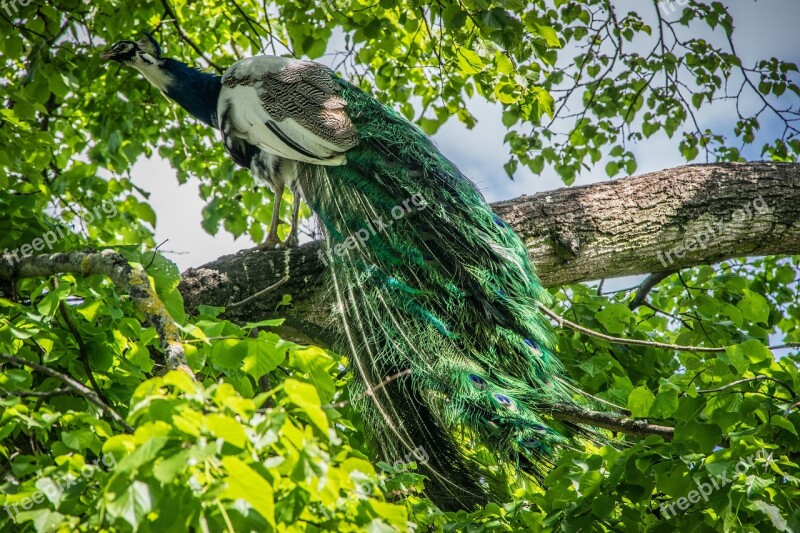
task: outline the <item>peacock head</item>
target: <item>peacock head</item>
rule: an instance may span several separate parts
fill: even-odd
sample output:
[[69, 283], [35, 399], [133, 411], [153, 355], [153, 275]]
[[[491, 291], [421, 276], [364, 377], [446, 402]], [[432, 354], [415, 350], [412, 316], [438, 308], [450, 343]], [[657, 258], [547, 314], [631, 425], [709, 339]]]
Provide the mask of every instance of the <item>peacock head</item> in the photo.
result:
[[101, 59], [116, 61], [121, 64], [138, 68], [147, 65], [152, 65], [158, 63], [161, 59], [161, 50], [159, 45], [155, 39], [149, 33], [145, 33], [145, 36], [138, 41], [122, 40], [114, 44], [106, 51], [100, 54]]

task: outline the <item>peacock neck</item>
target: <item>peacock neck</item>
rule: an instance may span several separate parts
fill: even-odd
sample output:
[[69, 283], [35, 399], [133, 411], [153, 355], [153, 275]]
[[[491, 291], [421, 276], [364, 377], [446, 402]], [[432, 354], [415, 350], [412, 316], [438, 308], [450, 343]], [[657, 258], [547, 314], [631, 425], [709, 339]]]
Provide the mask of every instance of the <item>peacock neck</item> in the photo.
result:
[[218, 128], [217, 111], [217, 105], [221, 87], [221, 76], [204, 73], [185, 64], [172, 59], [165, 59], [159, 66], [160, 70], [168, 75], [170, 79], [162, 91], [170, 98], [199, 120], [213, 127]]

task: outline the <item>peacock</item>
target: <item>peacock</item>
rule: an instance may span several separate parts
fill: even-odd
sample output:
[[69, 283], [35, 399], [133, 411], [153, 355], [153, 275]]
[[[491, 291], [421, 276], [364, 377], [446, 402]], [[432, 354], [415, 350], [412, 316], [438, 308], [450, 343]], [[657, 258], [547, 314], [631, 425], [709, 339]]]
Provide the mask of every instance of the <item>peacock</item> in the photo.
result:
[[[236, 109], [232, 106], [218, 107], [222, 88], [220, 76], [204, 74], [178, 61], [161, 57], [161, 47], [151, 34], [147, 33], [137, 42], [126, 40], [118, 42], [99, 56], [104, 59], [112, 59], [124, 65], [132, 66], [141, 72], [147, 80], [167, 97], [180, 105], [201, 122], [220, 130], [226, 151], [237, 165], [250, 170], [256, 179], [267, 184], [274, 194], [273, 210], [266, 241], [258, 247], [265, 250], [281, 246], [295, 247], [299, 242], [298, 221], [300, 204], [298, 191], [292, 187], [296, 173], [296, 160], [259, 147], [259, 142], [248, 142], [247, 132], [234, 129], [240, 124], [232, 119]], [[285, 242], [281, 242], [277, 233], [280, 217], [282, 196], [286, 186], [291, 188], [294, 196], [289, 233]]]
[[221, 76], [203, 73], [175, 60], [161, 57], [160, 46], [148, 35], [138, 41], [121, 40], [100, 56], [138, 69], [148, 81], [198, 119], [220, 131], [230, 157], [275, 186], [288, 185], [300, 193], [316, 217], [325, 237], [321, 255], [327, 269], [334, 304], [341, 318], [341, 351], [347, 355], [356, 378], [350, 396], [362, 415], [376, 452], [390, 463], [423, 449], [428, 460], [418, 466], [426, 478], [426, 494], [444, 508], [471, 508], [495, 498], [509, 498], [510, 480], [530, 475], [541, 480], [559, 450], [583, 429], [556, 421], [547, 413], [555, 404], [576, 404], [577, 391], [563, 376], [563, 368], [555, 354], [554, 334], [537, 305], [551, 303], [550, 295], [539, 282], [523, 242], [503, 219], [494, 214], [475, 185], [456, 168], [421, 130], [386, 105], [316, 62], [263, 55], [237, 61]]

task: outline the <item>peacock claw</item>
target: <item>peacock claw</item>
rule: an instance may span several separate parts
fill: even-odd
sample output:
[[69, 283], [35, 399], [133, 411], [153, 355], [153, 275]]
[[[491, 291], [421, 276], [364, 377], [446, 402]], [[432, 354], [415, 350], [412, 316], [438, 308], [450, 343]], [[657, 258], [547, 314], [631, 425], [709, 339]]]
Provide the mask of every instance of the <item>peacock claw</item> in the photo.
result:
[[270, 233], [265, 241], [261, 244], [251, 250], [270, 251], [278, 249], [282, 247], [283, 243], [277, 235]]
[[297, 233], [293, 230], [282, 244], [288, 248], [295, 248], [299, 246], [299, 239]]
[[291, 232], [285, 241], [281, 241], [277, 236], [270, 236], [260, 245], [251, 250], [268, 251], [278, 250], [280, 249], [295, 248], [299, 246], [299, 239], [296, 233]]

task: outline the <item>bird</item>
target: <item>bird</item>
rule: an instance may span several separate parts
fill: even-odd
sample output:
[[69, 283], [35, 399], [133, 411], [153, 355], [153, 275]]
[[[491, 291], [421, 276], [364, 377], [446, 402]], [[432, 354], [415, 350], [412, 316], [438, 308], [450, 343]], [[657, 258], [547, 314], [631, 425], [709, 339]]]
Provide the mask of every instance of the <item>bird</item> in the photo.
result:
[[[299, 244], [299, 223], [300, 195], [294, 184], [295, 160], [276, 154], [274, 150], [266, 150], [259, 146], [259, 138], [252, 143], [247, 131], [234, 131], [236, 123], [233, 118], [234, 109], [222, 94], [222, 76], [202, 73], [181, 62], [161, 57], [161, 47], [149, 32], [137, 41], [125, 40], [117, 42], [109, 50], [99, 55], [103, 59], [112, 59], [121, 64], [135, 68], [156, 88], [169, 99], [177, 103], [193, 116], [205, 124], [221, 131], [223, 143], [226, 151], [238, 166], [248, 169], [256, 179], [267, 184], [274, 194], [271, 221], [266, 239], [258, 248], [267, 251], [281, 246], [294, 247]], [[292, 207], [289, 235], [282, 243], [276, 231], [279, 226], [283, 192], [287, 186], [292, 191], [294, 199]]]
[[444, 509], [469, 509], [509, 497], [513, 487], [529, 479], [540, 484], [564, 447], [587, 435], [586, 428], [554, 419], [549, 413], [555, 405], [577, 405], [579, 392], [565, 375], [551, 326], [539, 307], [552, 305], [552, 296], [541, 284], [523, 242], [508, 223], [494, 213], [476, 186], [437, 147], [423, 131], [387, 105], [317, 62], [267, 55], [237, 60], [220, 76], [204, 73], [173, 59], [162, 58], [158, 43], [149, 35], [138, 41], [119, 41], [100, 56], [138, 69], [152, 84], [202, 122], [221, 130], [227, 151], [239, 163], [296, 188], [314, 214], [324, 238], [318, 255], [326, 267], [331, 305], [342, 320], [337, 345], [355, 375], [349, 392], [352, 405], [361, 413], [373, 452], [391, 464], [421, 449], [427, 459], [416, 466], [425, 477], [425, 494]]

